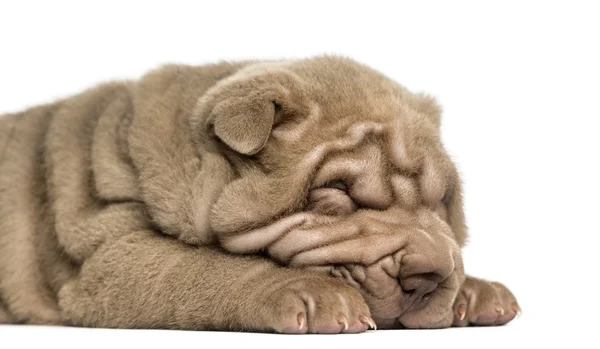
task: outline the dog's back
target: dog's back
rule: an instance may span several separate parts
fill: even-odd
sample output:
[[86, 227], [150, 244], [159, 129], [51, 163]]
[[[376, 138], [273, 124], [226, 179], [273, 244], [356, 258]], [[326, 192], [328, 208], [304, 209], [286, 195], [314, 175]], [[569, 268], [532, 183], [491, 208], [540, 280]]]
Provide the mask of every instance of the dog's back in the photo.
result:
[[[139, 197], [136, 173], [128, 153], [128, 129], [132, 118], [134, 98], [139, 84], [127, 81], [103, 84], [55, 103], [34, 107], [19, 113], [0, 115], [0, 323], [27, 323], [42, 324], [63, 323], [56, 296], [65, 283], [76, 276], [83, 261], [114, 231], [135, 230], [146, 226], [149, 220]], [[147, 74], [155, 89], [166, 88], [164, 84], [182, 80], [181, 84], [195, 84], [198, 94], [221, 78], [230, 74], [245, 63], [230, 64], [224, 63], [199, 67], [167, 66]], [[184, 93], [178, 96], [184, 105], [193, 100]], [[79, 227], [83, 222], [92, 223], [92, 232]], [[94, 214], [108, 207], [112, 209], [109, 215]]]
[[[126, 84], [111, 84], [99, 87], [62, 101], [29, 109], [23, 112], [0, 116], [0, 323], [24, 322], [31, 323], [62, 323], [56, 300], [56, 294], [64, 282], [75, 275], [78, 263], [61, 249], [54, 229], [56, 212], [66, 208], [55, 206], [69, 201], [74, 204], [81, 200], [81, 192], [65, 193], [59, 181], [70, 181], [69, 177], [57, 178], [57, 172], [88, 173], [89, 167], [73, 167], [73, 158], [89, 158], [91, 136], [99, 117], [119, 95], [127, 94]], [[59, 193], [65, 197], [58, 204], [53, 198]], [[91, 186], [94, 179], [90, 177], [89, 181]]]
[[41, 241], [52, 241], [47, 224], [42, 224], [46, 219], [47, 195], [44, 182], [44, 140], [50, 123], [59, 104], [33, 108], [21, 113], [5, 115], [0, 118], [0, 275], [0, 295], [6, 309], [0, 309], [0, 322], [30, 321], [35, 322], [55, 322], [60, 320], [51, 286], [43, 275], [48, 272], [50, 259], [62, 259], [58, 250]]

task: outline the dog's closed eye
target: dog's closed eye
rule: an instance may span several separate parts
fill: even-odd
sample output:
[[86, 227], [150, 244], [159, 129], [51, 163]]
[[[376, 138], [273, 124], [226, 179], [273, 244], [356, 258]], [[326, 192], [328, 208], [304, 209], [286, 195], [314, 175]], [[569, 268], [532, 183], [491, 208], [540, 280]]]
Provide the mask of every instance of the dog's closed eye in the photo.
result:
[[273, 126], [271, 127], [275, 128], [279, 126], [283, 123], [284, 119], [284, 112], [281, 105], [273, 101], [275, 113], [274, 118]]
[[352, 198], [349, 194], [350, 187], [345, 180], [333, 180], [320, 187], [311, 190], [309, 197], [309, 210], [328, 215], [345, 215], [354, 212], [358, 207]]
[[346, 181], [340, 179], [338, 180], [330, 181], [323, 186], [323, 188], [327, 188], [336, 189], [344, 192], [348, 195], [349, 187], [349, 186]]

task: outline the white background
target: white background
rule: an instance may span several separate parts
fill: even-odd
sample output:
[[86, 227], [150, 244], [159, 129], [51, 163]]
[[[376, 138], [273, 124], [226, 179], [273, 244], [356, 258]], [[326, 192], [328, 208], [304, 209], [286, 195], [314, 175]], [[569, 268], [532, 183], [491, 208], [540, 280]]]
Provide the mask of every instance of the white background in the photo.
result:
[[303, 347], [313, 345], [375, 347], [381, 345], [462, 347], [499, 347], [567, 343], [581, 347], [599, 347], [595, 332], [599, 311], [597, 282], [598, 268], [599, 153], [600, 83], [600, 11], [590, 2], [455, 2], [383, 2], [369, 0], [361, 3], [313, 1], [292, 2], [222, 1], [212, 3], [168, 1], [163, 3], [111, 1], [96, 2], [2, 2], [0, 6], [0, 114], [69, 95], [105, 80], [136, 77], [166, 62], [198, 63], [249, 58], [298, 58], [324, 53], [344, 54], [377, 69], [411, 89], [435, 94], [444, 108], [443, 138], [464, 177], [467, 218], [472, 238], [463, 253], [468, 274], [503, 282], [514, 291], [523, 309], [523, 316], [505, 327], [457, 329], [434, 331], [379, 331], [358, 335], [293, 337], [273, 335], [155, 331], [117, 331], [0, 325], [0, 347], [49, 346], [96, 347], [140, 345], [158, 347], [225, 345]]

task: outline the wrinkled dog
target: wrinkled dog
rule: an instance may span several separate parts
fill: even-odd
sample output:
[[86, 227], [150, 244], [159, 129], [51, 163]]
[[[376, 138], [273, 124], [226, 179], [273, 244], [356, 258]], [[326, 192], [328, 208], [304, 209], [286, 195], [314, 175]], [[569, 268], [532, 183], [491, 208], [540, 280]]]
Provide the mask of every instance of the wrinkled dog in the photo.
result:
[[66, 324], [101, 327], [207, 329], [317, 333], [360, 332], [372, 328], [437, 328], [451, 326], [503, 324], [513, 319], [520, 307], [504, 285], [465, 276], [460, 251], [466, 240], [459, 175], [439, 141], [440, 110], [433, 99], [411, 92], [373, 70], [348, 59], [331, 57], [291, 61], [221, 63], [197, 67], [168, 65], [136, 81], [105, 84], [67, 99], [0, 118], [0, 323]]

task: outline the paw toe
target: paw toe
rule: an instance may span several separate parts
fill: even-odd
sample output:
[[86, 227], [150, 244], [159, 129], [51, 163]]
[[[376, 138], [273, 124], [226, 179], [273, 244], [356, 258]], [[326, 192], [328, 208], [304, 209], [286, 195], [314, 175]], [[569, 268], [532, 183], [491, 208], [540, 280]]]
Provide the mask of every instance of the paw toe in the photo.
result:
[[[271, 297], [273, 310], [278, 313], [274, 330], [281, 333], [357, 333], [366, 331], [369, 326], [375, 327], [373, 320], [368, 316], [362, 314], [369, 314], [369, 309], [359, 292], [355, 289], [335, 279], [329, 277], [325, 279], [304, 280], [300, 283], [291, 285], [280, 291], [281, 297]], [[280, 298], [276, 302], [273, 298]]]
[[468, 277], [464, 284], [455, 303], [454, 310], [454, 326], [464, 326], [471, 325], [480, 326], [503, 325], [513, 320], [520, 310], [513, 294], [503, 285], [499, 283], [482, 280]]
[[473, 324], [486, 326], [487, 325], [494, 325], [496, 321], [499, 317], [499, 315], [497, 312], [493, 311], [494, 312], [486, 312], [479, 315], [477, 317], [473, 323]]

